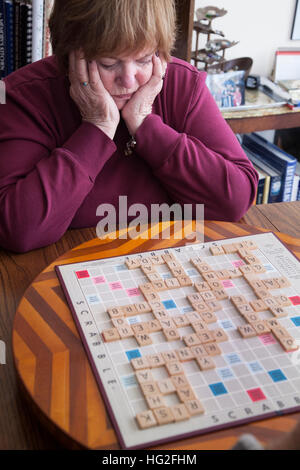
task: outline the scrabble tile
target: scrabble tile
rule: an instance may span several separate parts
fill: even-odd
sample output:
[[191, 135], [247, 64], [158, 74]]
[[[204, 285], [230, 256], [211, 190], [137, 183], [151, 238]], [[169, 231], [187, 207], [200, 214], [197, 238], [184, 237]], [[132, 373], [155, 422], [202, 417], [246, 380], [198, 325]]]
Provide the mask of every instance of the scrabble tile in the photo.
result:
[[165, 365], [165, 360], [160, 352], [155, 354], [149, 355], [146, 356], [147, 361], [149, 364], [151, 368], [156, 368], [161, 367]]
[[209, 343], [210, 342], [214, 342], [215, 340], [214, 336], [211, 331], [207, 330], [205, 331], [197, 334], [201, 344]]
[[255, 295], [259, 298], [264, 299], [270, 296], [270, 291], [266, 288], [256, 289], [256, 288], [254, 289]]
[[179, 360], [177, 353], [175, 350], [170, 350], [172, 351], [166, 351], [162, 353], [161, 353], [164, 360], [165, 360], [165, 364], [173, 362], [178, 362]]
[[141, 267], [150, 266], [152, 265], [152, 263], [149, 257], [143, 256], [145, 257], [141, 257], [140, 259], [140, 263]]
[[144, 369], [146, 370], [141, 370], [136, 372], [136, 378], [139, 384], [144, 383], [154, 382], [154, 379], [150, 369]]
[[205, 371], [207, 370], [214, 369], [216, 366], [214, 361], [212, 357], [210, 356], [205, 356], [201, 357], [199, 355], [196, 359], [198, 365], [201, 371]]
[[205, 281], [198, 281], [194, 283], [194, 286], [198, 292], [203, 292], [209, 290], [209, 284]]
[[216, 300], [214, 293], [211, 291], [205, 291], [207, 292], [202, 292], [201, 294], [202, 298], [205, 302], [208, 301], [212, 300]]
[[111, 319], [113, 318], [117, 318], [124, 317], [124, 313], [121, 307], [115, 307], [107, 309], [107, 312]]
[[211, 271], [213, 271], [213, 269], [206, 263], [200, 263], [202, 264], [197, 264], [196, 267], [197, 269], [202, 275]]
[[280, 288], [284, 288], [292, 286], [291, 285], [290, 281], [285, 277], [284, 276], [282, 277], [274, 278], [275, 282], [279, 284]]
[[177, 278], [181, 287], [193, 286], [193, 282], [191, 278], [189, 276], [185, 275], [180, 275], [182, 276], [178, 276]]
[[168, 318], [163, 318], [159, 319], [160, 322], [163, 329], [176, 329], [176, 326], [172, 318], [170, 317]]
[[177, 375], [173, 375], [170, 379], [172, 382], [175, 388], [176, 389], [184, 387], [190, 386], [189, 382], [187, 378], [184, 374], [179, 374]]
[[167, 395], [176, 392], [176, 390], [175, 386], [170, 378], [168, 378], [166, 379], [157, 381], [157, 385], [159, 390], [162, 395]]
[[147, 322], [148, 332], [150, 333], [157, 332], [162, 330], [162, 327], [160, 321], [155, 319], [156, 320], [149, 320], [151, 321]]
[[207, 355], [207, 353], [204, 347], [204, 345], [200, 344], [201, 345], [193, 346], [190, 348], [194, 356], [196, 360], [198, 357], [206, 357]]
[[[206, 305], [209, 309], [210, 310], [216, 312], [214, 311], [218, 311], [222, 309], [222, 306], [219, 301], [215, 300], [208, 300], [204, 303], [206, 303]], [[201, 316], [202, 314], [204, 312], [201, 312]]]
[[256, 274], [261, 274], [266, 272], [266, 271], [265, 267], [261, 264], [254, 264], [253, 263], [252, 268]]
[[254, 279], [255, 278], [251, 279], [248, 282], [254, 290], [262, 289], [266, 289], [266, 288], [262, 280]]
[[183, 276], [186, 275], [186, 274], [183, 268], [181, 267], [178, 267], [174, 268], [170, 268], [171, 274], [172, 272], [173, 277], [178, 278], [179, 276]]
[[205, 263], [205, 259], [198, 256], [190, 259], [190, 263], [195, 267], [197, 267], [197, 265]]
[[144, 333], [142, 334], [135, 334], [136, 341], [137, 341], [140, 346], [144, 346], [152, 344], [152, 340], [148, 333]]
[[102, 333], [103, 338], [105, 342], [110, 342], [115, 341], [120, 339], [120, 336], [117, 328], [110, 328], [112, 329], [103, 330]]
[[197, 398], [194, 392], [190, 386], [184, 386], [186, 387], [181, 387], [176, 390], [178, 397], [181, 402], [185, 402], [191, 400], [193, 400]]
[[221, 328], [217, 328], [213, 330], [212, 329], [212, 333], [216, 342], [223, 342], [228, 341], [228, 336], [225, 331]]
[[226, 243], [228, 244], [223, 244], [222, 246], [223, 250], [226, 254], [230, 254], [238, 252], [237, 251], [237, 249], [234, 244], [230, 243]]
[[136, 417], [137, 422], [140, 429], [145, 429], [153, 427], [158, 425], [158, 423], [152, 411], [153, 410], [147, 410], [143, 412], [137, 414]]
[[176, 422], [179, 422], [184, 421], [190, 419], [190, 415], [187, 409], [183, 403], [182, 403], [171, 406], [170, 408]]
[[271, 297], [268, 297], [264, 298], [264, 301], [268, 308], [269, 309], [274, 307], [278, 307], [279, 306], [275, 298]]
[[252, 313], [245, 313], [243, 316], [246, 321], [250, 324], [259, 322], [260, 319], [258, 314], [254, 312], [250, 312]]
[[212, 255], [215, 256], [224, 255], [225, 253], [222, 247], [223, 246], [217, 246], [212, 245], [209, 249]]
[[152, 285], [154, 290], [158, 292], [161, 291], [167, 290], [167, 287], [164, 281], [164, 280], [160, 281], [152, 281]]
[[287, 307], [292, 306], [292, 304], [289, 298], [285, 295], [277, 295], [279, 296], [274, 296], [274, 298], [279, 306], [283, 307]]
[[154, 310], [153, 312], [153, 316], [158, 320], [165, 319], [169, 319], [170, 317], [168, 313], [165, 309], [162, 309], [158, 310]]
[[268, 309], [268, 307], [263, 300], [264, 299], [255, 299], [257, 300], [251, 301], [249, 302], [251, 307], [252, 307], [255, 312], [260, 312]]
[[131, 328], [134, 334], [134, 335], [139, 334], [144, 334], [149, 333], [149, 329], [148, 324], [147, 322], [141, 322], [131, 325]]
[[153, 273], [148, 273], [147, 275], [148, 281], [152, 283], [153, 282], [158, 281], [162, 282], [163, 280], [163, 279], [160, 274], [156, 272], [151, 272]]
[[267, 323], [267, 325], [271, 328], [280, 326], [279, 322], [275, 319], [272, 318], [270, 319], [265, 320], [265, 323]]
[[152, 263], [152, 264], [156, 265], [160, 265], [165, 264], [165, 262], [162, 256], [160, 255], [155, 255], [157, 254], [153, 255], [151, 254], [149, 257], [149, 258]]
[[248, 255], [250, 256], [245, 256], [244, 259], [245, 262], [251, 265], [256, 265], [260, 264], [260, 261], [256, 256], [252, 255]]
[[148, 302], [139, 302], [141, 303], [136, 303], [134, 304], [136, 309], [138, 315], [139, 314], [148, 313], [152, 311], [150, 306]]
[[198, 334], [195, 333], [193, 334], [183, 336], [183, 340], [185, 345], [188, 347], [195, 346], [201, 344], [201, 342], [199, 338]]
[[230, 301], [236, 306], [242, 304], [246, 304], [247, 302], [247, 301], [245, 297], [241, 295], [235, 295], [230, 297]]
[[194, 355], [191, 349], [192, 348], [186, 347], [180, 349], [178, 349], [177, 352], [180, 362], [184, 362], [186, 361], [193, 360], [194, 359]]
[[[213, 291], [218, 290], [224, 289], [223, 288], [223, 286], [220, 280], [214, 280], [212, 281], [208, 281], [209, 286]], [[213, 292], [214, 294], [216, 293], [214, 292]]]
[[208, 356], [214, 356], [221, 355], [222, 353], [221, 349], [219, 347], [216, 343], [207, 343], [209, 344], [204, 344], [204, 348], [206, 351]]
[[236, 306], [237, 309], [242, 316], [246, 315], [244, 314], [254, 313], [254, 311], [252, 307], [251, 307], [249, 303], [244, 303], [246, 304], [240, 304]]
[[128, 269], [136, 269], [140, 267], [140, 260], [137, 258], [130, 258], [126, 259], [125, 263]]
[[258, 335], [261, 335], [269, 333], [271, 330], [269, 326], [265, 322], [261, 321], [255, 323], [255, 322], [251, 324], [253, 328], [254, 328]]
[[194, 311], [186, 313], [186, 315], [190, 322], [192, 324], [196, 322], [201, 321], [201, 318], [198, 312]]
[[280, 288], [280, 286], [279, 282], [275, 279], [271, 279], [273, 278], [269, 279], [264, 279], [263, 282], [266, 288], [271, 289], [275, 289]]
[[209, 310], [208, 310], [200, 312], [200, 315], [203, 321], [208, 324], [213, 323], [215, 323], [217, 320], [217, 318], [215, 314]]
[[251, 253], [249, 249], [245, 248], [241, 248], [237, 250], [238, 255], [243, 259], [246, 257], [251, 255]]
[[165, 407], [165, 403], [162, 395], [160, 394], [147, 394], [149, 395], [145, 395], [145, 399], [150, 409], [154, 409], [153, 410], [157, 408]]
[[290, 337], [290, 335], [286, 329], [282, 326], [281, 325], [278, 327], [276, 326], [271, 328], [271, 330], [274, 335], [277, 339], [285, 337]]
[[162, 302], [158, 301], [149, 301], [149, 304], [152, 309], [153, 312], [157, 310], [165, 310], [164, 305]]
[[290, 352], [295, 351], [299, 349], [299, 347], [296, 342], [294, 338], [290, 337], [279, 337], [278, 340], [283, 348], [286, 352]]
[[120, 326], [117, 328], [120, 338], [123, 339], [128, 338], [134, 336], [134, 333], [131, 327], [131, 326], [127, 325], [129, 326]]
[[172, 253], [165, 253], [161, 255], [165, 263], [170, 262], [168, 261], [173, 261], [177, 262], [177, 260], [174, 254]]
[[253, 270], [251, 265], [244, 265], [239, 267], [240, 271], [244, 274], [254, 273], [255, 274]]
[[139, 385], [141, 389], [141, 390], [145, 397], [149, 395], [159, 395], [159, 390], [156, 382], [149, 382], [145, 383], [140, 383]]
[[229, 271], [224, 269], [225, 270], [220, 270], [216, 271], [216, 276], [217, 274], [218, 279], [223, 280], [228, 279], [230, 278], [230, 274]]
[[181, 337], [177, 329], [178, 328], [169, 328], [167, 329], [163, 329], [163, 333], [167, 341], [176, 341], [181, 339]]
[[187, 294], [187, 299], [190, 303], [191, 304], [193, 305], [194, 303], [203, 302], [203, 300], [200, 293], [196, 293], [188, 295]]
[[133, 368], [135, 371], [140, 370], [149, 369], [147, 368], [151, 367], [150, 363], [147, 357], [139, 357], [131, 359], [130, 363]]
[[141, 269], [143, 273], [147, 276], [150, 274], [152, 274], [157, 273], [156, 269], [154, 265], [150, 264], [150, 265], [141, 266]]
[[130, 316], [134, 316], [137, 315], [137, 311], [134, 304], [130, 304], [128, 305], [122, 306], [121, 309], [126, 317]]
[[288, 313], [283, 307], [279, 306], [274, 306], [276, 307], [271, 307], [269, 308], [270, 312], [275, 316], [273, 317], [280, 318], [288, 316]]
[[243, 276], [242, 272], [238, 269], [240, 268], [231, 268], [227, 270], [229, 274], [229, 278], [232, 279], [238, 278]]
[[127, 319], [123, 318], [125, 317], [121, 317], [119, 318], [112, 318], [111, 321], [114, 327], [117, 327], [115, 328], [122, 326], [129, 326]]
[[221, 301], [219, 300], [224, 300], [229, 298], [229, 296], [224, 288], [220, 288], [222, 289], [218, 289], [214, 290], [214, 294], [216, 298], [216, 300]]
[[165, 366], [170, 376], [181, 374], [184, 374], [184, 371], [181, 363], [179, 361], [177, 362], [166, 362], [166, 364]]
[[172, 269], [176, 269], [177, 268], [182, 269], [182, 267], [180, 263], [176, 260], [171, 260], [167, 262], [167, 265], [170, 270]]
[[157, 421], [159, 425], [162, 425], [171, 423], [175, 421], [175, 418], [170, 407], [168, 407], [164, 406], [166, 407], [156, 408], [153, 411], [153, 412]]
[[258, 248], [257, 244], [251, 240], [246, 240], [245, 242], [244, 240], [244, 245], [246, 248], [247, 249], [253, 250], [257, 250]]
[[[152, 290], [154, 291], [144, 292], [143, 294], [145, 298], [149, 304], [151, 306], [153, 302], [157, 302], [160, 303], [160, 297], [157, 291]], [[152, 286], [152, 283], [151, 284]]]
[[144, 294], [142, 295], [148, 294], [152, 292], [154, 292], [153, 287], [151, 282], [147, 282], [149, 283], [142, 284], [138, 286], [140, 291]]
[[[207, 323], [204, 320], [202, 321], [193, 322], [192, 325], [193, 330], [194, 328], [195, 333], [200, 333], [207, 329]], [[210, 313], [211, 315], [211, 312], [207, 312]]]
[[251, 324], [247, 324], [247, 325], [238, 326], [237, 330], [238, 330], [241, 336], [246, 339], [249, 338], [257, 336], [257, 334], [255, 330]]
[[201, 314], [202, 312], [211, 311], [212, 311], [204, 301], [196, 303], [195, 303], [192, 305], [194, 310]]
[[219, 280], [219, 278], [216, 273], [217, 272], [211, 271], [207, 272], [205, 272], [201, 273], [202, 276], [206, 282], [217, 280]]
[[176, 326], [179, 328], [187, 326], [190, 324], [190, 321], [187, 315], [178, 315], [173, 317], [173, 320]]

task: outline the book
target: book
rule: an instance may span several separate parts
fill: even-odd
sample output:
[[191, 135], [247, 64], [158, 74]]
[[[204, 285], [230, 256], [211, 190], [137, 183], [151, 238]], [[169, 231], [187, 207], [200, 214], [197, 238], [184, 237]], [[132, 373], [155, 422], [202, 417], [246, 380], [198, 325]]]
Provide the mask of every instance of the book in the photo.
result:
[[249, 149], [258, 157], [267, 163], [268, 165], [282, 173], [282, 182], [279, 202], [287, 202], [291, 200], [292, 189], [295, 171], [297, 162], [296, 158], [281, 149], [275, 145], [269, 142], [264, 138], [255, 133], [243, 135], [243, 145]]
[[16, 70], [21, 66], [20, 53], [21, 42], [19, 34], [20, 32], [20, 6], [21, 0], [14, 0], [14, 6], [13, 4], [14, 12], [14, 70]]
[[5, 36], [5, 61], [6, 65], [5, 70], [5, 75], [11, 74], [14, 70], [14, 15], [13, 0], [4, 0], [4, 14]]
[[54, 0], [45, 0], [44, 5], [44, 37], [43, 52], [43, 56], [46, 57], [52, 55], [52, 48], [50, 39], [50, 35], [49, 20], [54, 4]]
[[[269, 192], [270, 188], [270, 175], [257, 166], [257, 165], [253, 164], [253, 165], [259, 176], [259, 181], [258, 186], [261, 186], [260, 187], [257, 192], [257, 197], [256, 204], [264, 204], [268, 203]], [[261, 182], [263, 179], [263, 183]]]
[[295, 172], [293, 185], [292, 192], [291, 201], [295, 201], [300, 200], [300, 185], [299, 187], [300, 179], [300, 162], [297, 161], [296, 168]]
[[295, 103], [296, 105], [300, 103], [300, 79], [296, 80], [279, 80], [278, 83], [283, 89], [287, 91], [294, 105]]
[[32, 62], [38, 61], [43, 58], [43, 34], [44, 12], [44, 0], [32, 0]]
[[243, 145], [242, 146], [244, 151], [252, 163], [262, 171], [266, 173], [269, 177], [269, 183], [264, 189], [264, 203], [271, 203], [280, 202], [281, 195], [282, 179], [282, 173], [268, 165], [266, 162], [253, 152]]
[[6, 66], [5, 63], [5, 35], [4, 14], [4, 0], [0, 0], [0, 81], [5, 75]]

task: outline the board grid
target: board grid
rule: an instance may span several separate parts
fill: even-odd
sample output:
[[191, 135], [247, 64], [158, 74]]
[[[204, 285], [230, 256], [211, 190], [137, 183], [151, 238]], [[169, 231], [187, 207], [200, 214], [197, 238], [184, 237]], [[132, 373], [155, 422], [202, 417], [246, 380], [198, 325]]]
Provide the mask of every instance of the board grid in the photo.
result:
[[80, 333], [96, 378], [122, 447], [139, 448], [193, 435], [244, 422], [294, 410], [300, 406], [300, 360], [298, 348], [300, 344], [300, 263], [272, 233], [255, 235], [107, 259], [57, 266], [56, 269]]

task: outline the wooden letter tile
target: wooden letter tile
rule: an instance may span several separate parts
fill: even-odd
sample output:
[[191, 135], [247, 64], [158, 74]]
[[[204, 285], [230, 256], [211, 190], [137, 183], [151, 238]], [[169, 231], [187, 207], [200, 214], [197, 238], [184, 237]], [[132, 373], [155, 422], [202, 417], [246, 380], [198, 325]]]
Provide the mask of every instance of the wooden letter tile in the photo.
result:
[[238, 327], [237, 329], [243, 338], [245, 338], [245, 339], [257, 336], [257, 334], [255, 330], [251, 324], [246, 324], [248, 325], [243, 325]]
[[176, 341], [181, 339], [181, 337], [177, 329], [178, 328], [169, 328], [167, 329], [163, 329], [163, 333], [167, 341]]
[[105, 342], [110, 342], [115, 341], [120, 339], [120, 336], [117, 328], [110, 328], [112, 329], [103, 330], [102, 333], [103, 338]]
[[170, 408], [168, 407], [162, 407], [160, 408], [155, 408], [153, 412], [157, 421], [159, 425], [162, 425], [171, 423], [175, 421], [175, 418]]
[[136, 417], [137, 422], [140, 429], [145, 429], [156, 426], [158, 424], [154, 415], [152, 411], [151, 410], [147, 410], [143, 412], [137, 414]]
[[192, 351], [189, 347], [185, 347], [178, 350], [177, 351], [178, 356], [180, 361], [183, 362], [188, 361], [194, 359], [194, 355]]
[[163, 354], [158, 353], [156, 354], [146, 356], [148, 362], [151, 368], [155, 368], [164, 366], [165, 365], [165, 361], [162, 355]]
[[144, 369], [146, 370], [137, 371], [136, 374], [136, 378], [139, 384], [153, 382], [154, 380], [150, 369]]
[[165, 406], [165, 403], [161, 394], [147, 394], [149, 395], [145, 395], [145, 399], [150, 409], [160, 408]]
[[219, 347], [216, 343], [207, 343], [209, 344], [204, 344], [204, 348], [206, 351], [208, 356], [214, 356], [221, 355], [222, 353], [221, 349]]
[[179, 403], [181, 404], [177, 404], [170, 407], [176, 422], [187, 420], [190, 418], [190, 415], [187, 409], [183, 403]]
[[175, 392], [176, 390], [176, 389], [171, 379], [169, 378], [166, 379], [157, 381], [157, 385], [161, 394], [163, 395], [167, 395]]
[[151, 366], [149, 362], [147, 357], [139, 357], [131, 359], [130, 363], [135, 371], [147, 369]]
[[167, 362], [165, 366], [170, 376], [181, 374], [184, 374], [184, 371], [182, 366], [180, 362]]
[[177, 389], [177, 393], [178, 397], [181, 402], [185, 402], [187, 401], [196, 399], [196, 396], [194, 392], [190, 386], [185, 386], [187, 387], [181, 387]]
[[151, 338], [148, 333], [145, 333], [141, 334], [135, 334], [135, 337], [139, 345], [140, 346], [144, 346], [152, 344], [152, 342]]
[[109, 308], [107, 311], [107, 312], [111, 319], [113, 318], [117, 318], [124, 317], [124, 313], [121, 307], [116, 307], [112, 308]]
[[201, 371], [203, 371], [213, 369], [216, 367], [215, 363], [211, 356], [206, 356], [202, 357], [198, 356], [196, 360]]

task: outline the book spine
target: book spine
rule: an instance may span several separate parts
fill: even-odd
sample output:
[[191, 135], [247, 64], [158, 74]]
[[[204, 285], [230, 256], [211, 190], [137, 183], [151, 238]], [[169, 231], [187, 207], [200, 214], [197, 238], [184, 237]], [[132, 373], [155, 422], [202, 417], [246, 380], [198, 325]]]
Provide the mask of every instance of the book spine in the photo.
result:
[[26, 2], [26, 64], [28, 64], [32, 62], [32, 49], [33, 51], [32, 42], [32, 4], [31, 0], [30, 0]]
[[281, 176], [277, 175], [279, 176], [271, 176], [270, 179], [270, 185], [268, 203], [271, 203], [282, 202], [282, 180]]
[[0, 81], [5, 75], [6, 66], [5, 61], [5, 35], [4, 14], [4, 0], [0, 0]]
[[294, 178], [293, 186], [292, 191], [291, 201], [296, 201], [297, 199], [299, 183], [299, 175], [295, 175]]
[[14, 70], [14, 13], [12, 0], [5, 0], [4, 3], [5, 11], [4, 9], [5, 27], [5, 32], [6, 42], [5, 46], [6, 58], [6, 66], [5, 75], [11, 74]]
[[38, 60], [42, 59], [43, 55], [43, 32], [44, 10], [44, 0], [32, 0], [32, 62], [38, 61]]
[[52, 55], [52, 47], [50, 37], [49, 19], [54, 5], [54, 0], [45, 0], [44, 7], [44, 46], [43, 57], [47, 57]]
[[265, 183], [264, 191], [263, 196], [262, 204], [264, 204], [268, 203], [270, 188], [270, 176], [266, 176]]
[[14, 70], [17, 70], [21, 65], [21, 57], [20, 44], [21, 46], [20, 37], [20, 2], [19, 0], [15, 0], [14, 3]]
[[288, 202], [291, 200], [293, 181], [297, 162], [295, 158], [283, 151], [278, 147], [259, 136], [253, 135], [244, 135], [244, 144], [252, 151], [263, 159], [269, 164], [282, 172], [282, 182], [281, 199], [277, 202]]
[[257, 188], [256, 205], [262, 204], [264, 188], [265, 184], [265, 178], [263, 178], [259, 180]]

